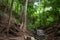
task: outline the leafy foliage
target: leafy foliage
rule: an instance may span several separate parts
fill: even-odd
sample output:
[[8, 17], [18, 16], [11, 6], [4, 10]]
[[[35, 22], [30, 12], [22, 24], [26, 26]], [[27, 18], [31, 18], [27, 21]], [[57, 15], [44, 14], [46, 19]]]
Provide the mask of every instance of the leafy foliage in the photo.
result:
[[[28, 14], [30, 13], [30, 15], [28, 15], [29, 18], [28, 19], [30, 19], [30, 22], [28, 22], [29, 23], [29, 25], [27, 24], [29, 28], [34, 29], [42, 27], [42, 28], [48, 27], [51, 23], [54, 23], [54, 22], [60, 22], [58, 21], [60, 19], [59, 17], [60, 13], [59, 13], [59, 3], [60, 1], [57, 1], [57, 0], [42, 0], [42, 2], [38, 5], [38, 7], [36, 8], [35, 9], [33, 8], [33, 5], [32, 8], [30, 8], [32, 10], [31, 12], [33, 13], [30, 13], [30, 9]], [[35, 10], [34, 12], [33, 10]], [[33, 9], [32, 8], [33, 8]], [[33, 12], [32, 12], [33, 11]], [[29, 16], [30, 16], [30, 17]], [[33, 23], [33, 24], [32, 23]], [[31, 24], [31, 25], [30, 25]], [[30, 26], [29, 26], [30, 25]]]
[[[42, 28], [49, 27], [50, 24], [55, 22], [59, 22], [60, 18], [60, 0], [41, 0], [40, 4], [39, 1], [35, 0], [33, 0], [33, 1], [28, 3], [27, 16], [27, 28], [30, 28], [28, 29], [33, 30], [37, 28], [44, 27]], [[22, 9], [22, 4], [23, 6], [25, 1], [23, 0], [14, 0], [13, 7], [13, 16], [16, 17], [17, 22], [20, 22]], [[8, 4], [9, 8], [11, 4], [11, 0], [7, 0]], [[3, 5], [3, 2], [0, 2], [1, 5]], [[35, 2], [36, 5], [34, 5]]]

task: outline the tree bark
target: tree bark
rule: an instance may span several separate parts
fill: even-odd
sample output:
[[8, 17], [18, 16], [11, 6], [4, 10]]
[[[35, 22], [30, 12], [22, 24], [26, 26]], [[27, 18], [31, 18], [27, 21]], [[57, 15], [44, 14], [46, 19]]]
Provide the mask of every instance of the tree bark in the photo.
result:
[[27, 17], [26, 19], [27, 15], [27, 10], [28, 0], [25, 0], [25, 4], [23, 5], [22, 6], [22, 25], [24, 25], [19, 28], [25, 30], [26, 30], [26, 21]]
[[10, 24], [12, 13], [13, 4], [14, 0], [12, 0], [11, 5], [9, 11], [9, 16], [8, 21], [7, 32], [7, 36], [9, 33]]

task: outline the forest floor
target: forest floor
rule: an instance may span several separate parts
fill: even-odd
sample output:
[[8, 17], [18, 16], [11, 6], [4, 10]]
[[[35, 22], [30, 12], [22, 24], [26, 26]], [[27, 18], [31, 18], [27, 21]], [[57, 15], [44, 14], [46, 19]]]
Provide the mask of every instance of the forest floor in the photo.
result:
[[[21, 25], [15, 23], [15, 18], [12, 17], [10, 27], [8, 25], [8, 17], [9, 16], [5, 15], [6, 16], [0, 15], [0, 40], [9, 40], [7, 39], [16, 40], [14, 39], [19, 40], [25, 40], [25, 37], [29, 37], [34, 35], [28, 30], [27, 29], [24, 33], [20, 28]], [[8, 29], [8, 27], [9, 27], [9, 28]]]

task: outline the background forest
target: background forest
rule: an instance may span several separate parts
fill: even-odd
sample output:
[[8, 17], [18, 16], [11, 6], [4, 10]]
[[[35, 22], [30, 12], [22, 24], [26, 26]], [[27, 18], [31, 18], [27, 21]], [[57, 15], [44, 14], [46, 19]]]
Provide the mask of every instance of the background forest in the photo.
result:
[[[28, 3], [27, 3], [27, 13], [25, 13], [26, 14], [26, 27], [27, 27], [27, 29], [29, 29], [30, 31], [34, 31], [38, 29], [41, 29], [42, 28], [42, 29], [45, 29], [48, 28], [56, 23], [60, 24], [60, 0], [28, 0]], [[22, 8], [25, 5], [25, 1], [24, 0], [15, 0], [13, 1], [13, 4], [11, 5], [12, 0], [0, 0], [0, 9], [2, 9], [2, 10], [4, 14], [1, 14], [1, 12], [0, 12], [0, 15], [2, 15], [2, 16], [6, 16], [5, 14], [11, 11], [8, 10], [9, 9], [12, 10], [12, 15], [15, 19], [14, 20], [16, 24], [20, 24], [22, 22], [21, 19], [22, 19], [22, 10], [23, 8]], [[58, 32], [60, 34], [60, 30]], [[12, 5], [13, 5], [13, 6]], [[11, 6], [12, 6], [12, 7]], [[11, 8], [10, 8], [11, 7]], [[12, 9], [11, 9], [12, 8]], [[7, 9], [7, 10], [6, 9]], [[8, 12], [7, 12], [8, 11]]]
[[[58, 23], [60, 21], [60, 4], [59, 3], [60, 3], [60, 1], [59, 0], [57, 1], [57, 0], [33, 0], [34, 1], [28, 2], [28, 7], [27, 7], [27, 26], [30, 30], [33, 30], [40, 27], [46, 28], [45, 27], [49, 27], [51, 24], [53, 24], [57, 22]], [[14, 3], [13, 3], [13, 8], [12, 8], [14, 12], [12, 13], [14, 17], [15, 16], [16, 17], [16, 23], [19, 23], [19, 22], [21, 18], [20, 17], [21, 17], [21, 9], [22, 9], [22, 6], [24, 3], [23, 0], [21, 1], [20, 0], [14, 0]], [[11, 0], [8, 0], [8, 3], [9, 5], [8, 6], [10, 6]], [[4, 4], [3, 2], [2, 4]], [[15, 12], [15, 13], [14, 13]]]

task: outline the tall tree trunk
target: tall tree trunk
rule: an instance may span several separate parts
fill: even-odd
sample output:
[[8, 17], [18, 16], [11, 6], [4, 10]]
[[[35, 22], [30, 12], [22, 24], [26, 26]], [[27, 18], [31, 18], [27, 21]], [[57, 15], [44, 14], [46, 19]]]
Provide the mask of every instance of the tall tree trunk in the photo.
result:
[[27, 8], [28, 0], [25, 0], [25, 4], [23, 5], [22, 6], [22, 25], [24, 25], [19, 28], [25, 30], [26, 30], [26, 21], [27, 17], [26, 19], [27, 15]]
[[8, 21], [7, 32], [7, 36], [9, 33], [10, 24], [12, 13], [13, 4], [14, 0], [12, 0], [11, 5], [9, 11], [9, 17]]

